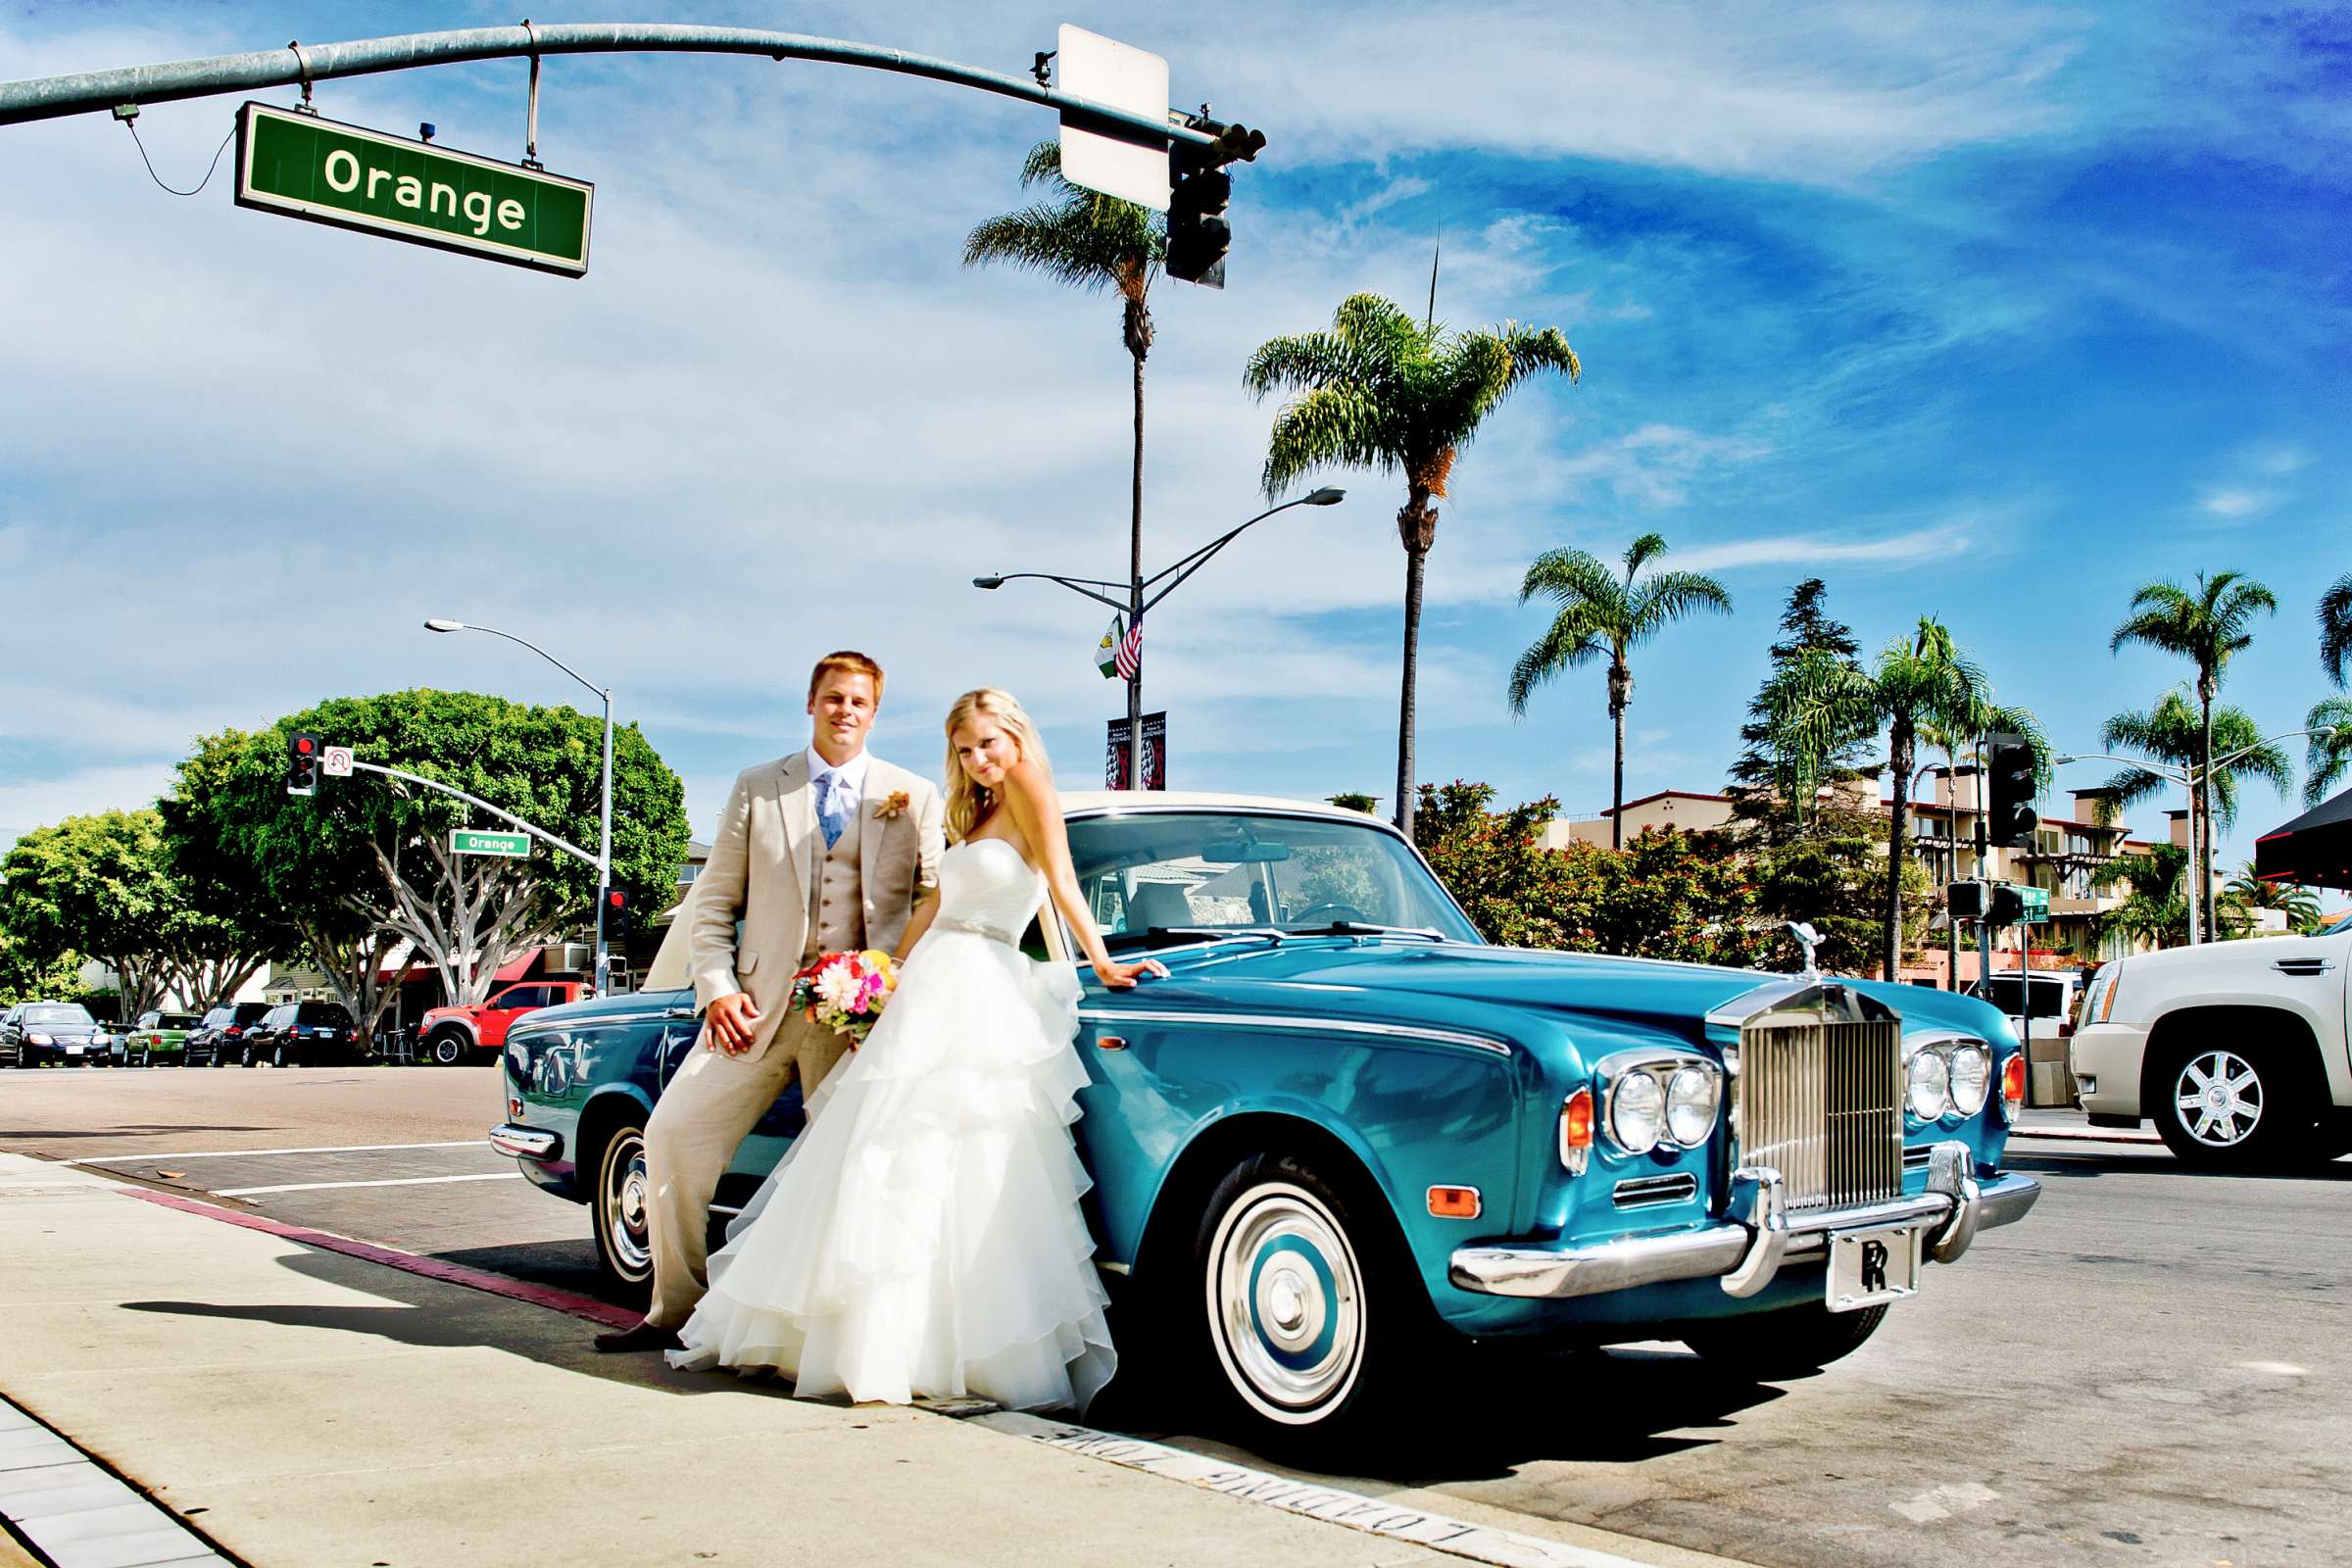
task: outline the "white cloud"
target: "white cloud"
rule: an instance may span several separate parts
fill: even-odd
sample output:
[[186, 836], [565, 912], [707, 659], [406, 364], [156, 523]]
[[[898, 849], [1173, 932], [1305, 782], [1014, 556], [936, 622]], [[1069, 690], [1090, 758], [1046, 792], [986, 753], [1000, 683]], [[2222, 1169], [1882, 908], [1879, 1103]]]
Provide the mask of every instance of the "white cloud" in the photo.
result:
[[2280, 498], [2277, 492], [2239, 486], [2216, 485], [2200, 490], [2197, 503], [2199, 509], [2215, 517], [2234, 521], [2260, 514], [2276, 506]]
[[1712, 436], [1663, 423], [1648, 423], [1620, 436], [1594, 443], [1554, 465], [1554, 476], [1573, 487], [1596, 482], [1607, 486], [1617, 497], [1651, 509], [1684, 505], [1695, 478], [1768, 456], [1770, 443], [1743, 435]]
[[1847, 564], [1899, 565], [1919, 561], [1950, 557], [1965, 546], [1975, 549], [1984, 543], [1981, 530], [1961, 521], [1954, 521], [1872, 537], [1837, 538], [1815, 533], [1764, 536], [1704, 546], [1674, 556], [1674, 564], [1686, 569], [1713, 571], [1769, 565], [1838, 563]]
[[172, 784], [175, 774], [172, 760], [91, 768], [37, 780], [0, 782], [0, 855], [27, 831], [74, 815], [90, 814], [111, 809], [136, 810], [149, 806]]

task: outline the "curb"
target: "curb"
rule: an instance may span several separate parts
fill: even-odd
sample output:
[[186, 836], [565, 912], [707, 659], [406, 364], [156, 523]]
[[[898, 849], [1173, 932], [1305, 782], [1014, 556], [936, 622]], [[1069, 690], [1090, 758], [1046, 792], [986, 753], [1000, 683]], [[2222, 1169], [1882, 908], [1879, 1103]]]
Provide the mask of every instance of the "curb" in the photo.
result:
[[2151, 1132], [2132, 1130], [2063, 1127], [2012, 1127], [2009, 1135], [2011, 1139], [2034, 1139], [2110, 1144], [2162, 1146], [2162, 1138]]

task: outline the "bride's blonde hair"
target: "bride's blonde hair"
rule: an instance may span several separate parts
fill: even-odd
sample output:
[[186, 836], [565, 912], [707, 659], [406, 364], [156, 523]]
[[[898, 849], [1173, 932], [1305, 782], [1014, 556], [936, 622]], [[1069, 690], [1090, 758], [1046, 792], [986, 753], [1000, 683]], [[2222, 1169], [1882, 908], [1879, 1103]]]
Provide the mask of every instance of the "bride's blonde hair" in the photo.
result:
[[997, 804], [993, 793], [976, 782], [962, 765], [954, 737], [957, 728], [976, 714], [986, 714], [1015, 738], [1021, 758], [1051, 777], [1053, 767], [1036, 725], [1011, 694], [997, 688], [979, 688], [962, 695], [951, 708], [944, 726], [947, 737], [945, 824], [948, 841], [960, 844]]

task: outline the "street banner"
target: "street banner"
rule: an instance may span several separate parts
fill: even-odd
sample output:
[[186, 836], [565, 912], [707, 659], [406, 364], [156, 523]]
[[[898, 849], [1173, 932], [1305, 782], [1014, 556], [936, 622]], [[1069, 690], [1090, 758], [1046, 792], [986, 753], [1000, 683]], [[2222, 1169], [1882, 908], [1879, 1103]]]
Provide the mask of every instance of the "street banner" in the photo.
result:
[[[1166, 712], [1143, 714], [1142, 721], [1145, 750], [1143, 787], [1150, 790], [1167, 789], [1166, 751]], [[1124, 788], [1128, 777], [1129, 726], [1125, 717], [1109, 721], [1108, 729], [1105, 781], [1108, 788]]]
[[1112, 621], [1098, 645], [1096, 652], [1096, 664], [1103, 679], [1118, 678], [1117, 653], [1124, 636], [1124, 615], [1114, 614]]

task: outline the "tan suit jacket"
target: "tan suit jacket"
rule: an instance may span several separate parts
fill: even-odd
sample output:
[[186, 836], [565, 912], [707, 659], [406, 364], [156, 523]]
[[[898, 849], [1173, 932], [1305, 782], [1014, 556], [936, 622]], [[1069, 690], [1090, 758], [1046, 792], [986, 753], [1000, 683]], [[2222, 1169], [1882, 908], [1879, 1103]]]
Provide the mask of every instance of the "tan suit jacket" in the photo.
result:
[[[748, 990], [760, 1014], [750, 1057], [764, 1054], [784, 1017], [790, 989], [807, 948], [812, 882], [824, 847], [805, 751], [747, 769], [737, 779], [689, 905], [689, 967], [700, 1009], [720, 998]], [[937, 867], [944, 846], [944, 802], [938, 786], [869, 754], [860, 806], [858, 871], [867, 942], [876, 949], [895, 949], [920, 897], [937, 887]], [[906, 809], [885, 817], [884, 806], [899, 792], [907, 797]]]

